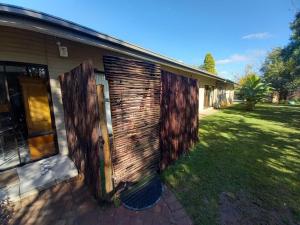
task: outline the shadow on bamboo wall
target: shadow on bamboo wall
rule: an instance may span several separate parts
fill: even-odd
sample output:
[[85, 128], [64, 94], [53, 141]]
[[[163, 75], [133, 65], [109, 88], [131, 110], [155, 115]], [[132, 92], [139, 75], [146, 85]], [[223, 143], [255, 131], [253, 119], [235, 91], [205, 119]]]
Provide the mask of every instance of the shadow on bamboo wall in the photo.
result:
[[143, 61], [123, 58], [110, 56], [103, 56], [105, 73], [109, 83], [109, 89], [111, 108], [112, 122], [114, 141], [114, 148], [112, 151], [112, 162], [113, 164], [115, 187], [122, 183], [136, 182], [148, 175], [156, 174], [159, 169], [160, 152], [159, 145], [159, 131], [160, 109], [160, 79], [161, 73], [160, 66], [155, 64]]
[[[111, 108], [114, 137], [114, 147], [111, 152], [114, 175], [114, 183], [115, 187], [122, 182], [134, 182], [150, 174], [157, 173], [160, 164], [162, 170], [182, 154], [187, 152], [198, 139], [198, 91], [197, 80], [161, 70], [159, 65], [137, 60], [106, 56], [104, 58], [105, 72], [109, 83]], [[99, 115], [97, 99], [95, 77], [91, 61], [87, 61], [68, 73], [64, 74], [60, 77], [69, 152], [70, 157], [75, 163], [80, 172], [84, 174], [86, 182], [96, 197], [101, 197], [101, 188], [99, 150]]]
[[161, 78], [161, 109], [160, 138], [161, 160], [161, 169], [163, 169], [171, 163], [179, 158], [179, 156], [187, 152], [198, 140], [198, 89], [197, 80], [174, 74], [166, 71], [162, 71]]
[[74, 162], [77, 168], [84, 176], [85, 182], [97, 199], [101, 196], [100, 164], [99, 155], [99, 143], [99, 116], [96, 91], [96, 84], [93, 65], [91, 61], [86, 61], [69, 72], [60, 76], [61, 87], [64, 110], [65, 122], [69, 152], [69, 156]]

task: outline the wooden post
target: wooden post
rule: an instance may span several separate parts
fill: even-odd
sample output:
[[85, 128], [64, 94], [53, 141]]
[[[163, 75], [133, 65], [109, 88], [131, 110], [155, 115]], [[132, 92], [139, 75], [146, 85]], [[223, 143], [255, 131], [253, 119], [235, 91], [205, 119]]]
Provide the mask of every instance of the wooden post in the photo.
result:
[[97, 85], [97, 95], [99, 111], [100, 121], [100, 127], [104, 143], [103, 145], [104, 165], [105, 185], [106, 193], [109, 193], [113, 191], [112, 174], [111, 152], [110, 149], [110, 141], [109, 134], [107, 126], [106, 113], [105, 104], [104, 89], [104, 85]]

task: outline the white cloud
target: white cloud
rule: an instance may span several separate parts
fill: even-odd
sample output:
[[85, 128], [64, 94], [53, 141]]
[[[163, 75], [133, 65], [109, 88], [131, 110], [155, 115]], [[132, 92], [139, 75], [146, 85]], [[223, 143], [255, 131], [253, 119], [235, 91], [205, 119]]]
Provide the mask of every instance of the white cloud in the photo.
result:
[[250, 63], [255, 61], [260, 57], [265, 55], [266, 53], [266, 51], [261, 49], [256, 49], [258, 50], [252, 50], [248, 51], [244, 54], [235, 54], [231, 55], [228, 57], [223, 59], [217, 60], [216, 59], [216, 64], [221, 65], [236, 63], [241, 62], [245, 62]]
[[248, 40], [257, 39], [268, 39], [272, 37], [272, 35], [270, 33], [266, 32], [262, 32], [260, 33], [256, 33], [248, 34], [242, 37], [242, 39]]
[[254, 49], [249, 51], [248, 52], [248, 53], [255, 57], [258, 57], [263, 56], [268, 52], [266, 50], [262, 49]]
[[229, 72], [227, 71], [221, 71], [217, 73], [219, 73], [219, 74], [224, 76], [229, 75]]
[[229, 58], [221, 59], [216, 61], [216, 64], [228, 64], [237, 62], [241, 62], [246, 61], [248, 60], [248, 56], [239, 54], [234, 54], [228, 57]]

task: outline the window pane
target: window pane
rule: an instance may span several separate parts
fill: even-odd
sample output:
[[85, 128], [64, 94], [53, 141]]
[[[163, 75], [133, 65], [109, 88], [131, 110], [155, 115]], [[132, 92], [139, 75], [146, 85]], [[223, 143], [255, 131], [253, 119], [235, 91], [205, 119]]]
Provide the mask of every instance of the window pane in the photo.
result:
[[11, 73], [21, 73], [25, 75], [26, 73], [26, 67], [24, 66], [6, 66], [5, 69], [6, 67], [6, 72]]
[[6, 104], [7, 102], [7, 96], [5, 82], [5, 77], [4, 75], [0, 73], [0, 105]]
[[29, 76], [33, 77], [46, 78], [46, 69], [42, 67], [35, 67], [32, 66], [28, 67]]

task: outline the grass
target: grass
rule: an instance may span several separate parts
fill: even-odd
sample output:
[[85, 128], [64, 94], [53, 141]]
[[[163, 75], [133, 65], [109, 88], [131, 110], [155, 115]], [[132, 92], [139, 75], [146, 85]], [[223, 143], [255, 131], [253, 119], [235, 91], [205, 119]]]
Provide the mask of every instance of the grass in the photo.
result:
[[283, 211], [288, 211], [294, 221], [300, 221], [300, 106], [289, 106], [265, 104], [261, 104], [252, 112], [244, 111], [241, 105], [236, 105], [204, 118], [200, 122], [199, 135], [200, 141], [192, 150], [189, 155], [183, 157], [165, 171], [162, 176], [166, 183], [170, 186], [193, 220], [197, 224], [220, 224], [220, 195], [225, 192], [236, 196], [240, 193], [246, 193], [251, 202], [258, 202], [265, 212], [275, 213], [284, 223], [286, 214], [279, 214]]

